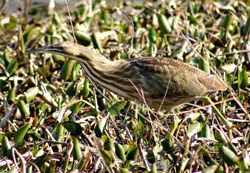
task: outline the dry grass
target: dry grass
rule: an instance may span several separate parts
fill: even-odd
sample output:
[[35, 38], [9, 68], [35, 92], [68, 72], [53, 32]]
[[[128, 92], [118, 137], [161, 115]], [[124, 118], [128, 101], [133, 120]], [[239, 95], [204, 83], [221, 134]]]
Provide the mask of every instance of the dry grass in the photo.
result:
[[[188, 1], [176, 0], [168, 3], [154, 2], [115, 4], [116, 8], [111, 5], [94, 1], [92, 5], [83, 2], [77, 4], [77, 8], [71, 10], [71, 23], [67, 11], [53, 9], [45, 10], [40, 8], [23, 10], [13, 13], [0, 15], [0, 21], [0, 127], [1, 150], [0, 157], [0, 171], [17, 171], [46, 172], [50, 171], [61, 172], [77, 171], [82, 172], [246, 172], [250, 171], [250, 132], [249, 128], [250, 120], [249, 92], [250, 60], [250, 32], [249, 1]], [[176, 58], [196, 66], [209, 73], [214, 73], [220, 76], [227, 84], [229, 88], [226, 92], [215, 93], [209, 98], [203, 98], [193, 103], [182, 105], [168, 113], [164, 112], [158, 113], [112, 94], [93, 84], [82, 71], [80, 65], [63, 57], [46, 54], [40, 55], [29, 55], [25, 52], [27, 48], [68, 40], [75, 41], [71, 31], [71, 25], [74, 29], [77, 42], [96, 49], [112, 59], [133, 58], [139, 56], [150, 56]]]

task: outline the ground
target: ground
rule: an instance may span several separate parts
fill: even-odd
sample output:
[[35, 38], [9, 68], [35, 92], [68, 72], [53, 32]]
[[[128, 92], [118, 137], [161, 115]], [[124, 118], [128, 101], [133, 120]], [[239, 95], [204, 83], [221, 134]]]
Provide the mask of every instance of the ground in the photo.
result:
[[[8, 13], [4, 10], [0, 10], [0, 85], [0, 141], [0, 171], [19, 171], [44, 172], [48, 171], [63, 172], [77, 171], [82, 172], [238, 172], [250, 172], [250, 132], [249, 128], [250, 120], [249, 92], [250, 60], [250, 1], [188, 1], [180, 0], [163, 2], [159, 1], [107, 1], [98, 0], [71, 4], [68, 12], [65, 4], [59, 9], [51, 3], [47, 8], [29, 6], [28, 2], [19, 10]], [[201, 69], [207, 73], [216, 74], [228, 84], [228, 90], [224, 92], [218, 92], [194, 102], [181, 105], [169, 112], [156, 112], [134, 102], [126, 100], [95, 85], [88, 79], [78, 63], [61, 56], [46, 54], [27, 54], [27, 49], [61, 42], [65, 40], [79, 43], [100, 52], [112, 60], [141, 57], [172, 58], [188, 63]]]

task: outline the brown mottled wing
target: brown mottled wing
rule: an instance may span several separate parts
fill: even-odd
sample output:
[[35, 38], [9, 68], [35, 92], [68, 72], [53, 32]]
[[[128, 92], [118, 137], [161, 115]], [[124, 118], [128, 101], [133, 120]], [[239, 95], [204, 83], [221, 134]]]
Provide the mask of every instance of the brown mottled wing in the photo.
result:
[[140, 75], [136, 76], [138, 78], [145, 78], [140, 81], [145, 81], [142, 86], [142, 90], [143, 88], [145, 96], [156, 99], [157, 98], [163, 98], [164, 96], [169, 98], [172, 97], [182, 97], [188, 95], [188, 93], [185, 89], [185, 85], [188, 81], [188, 80], [182, 68], [178, 62], [177, 64], [175, 60], [172, 61], [154, 58], [147, 58], [143, 59], [139, 59], [130, 61], [133, 65], [135, 71], [135, 75], [138, 71]]
[[[135, 70], [140, 72], [141, 75], [136, 77], [144, 77], [145, 81], [141, 89], [145, 89], [144, 95], [153, 98], [164, 98], [164, 94], [166, 98], [178, 98], [185, 97], [189, 98], [197, 96], [205, 95], [209, 90], [217, 90], [221, 87], [212, 87], [216, 84], [220, 84], [213, 75], [209, 76], [205, 73], [197, 68], [190, 65], [177, 60], [169, 59], [146, 58], [142, 59], [132, 60], [131, 63], [134, 63]], [[145, 90], [149, 88], [152, 90], [147, 91]]]

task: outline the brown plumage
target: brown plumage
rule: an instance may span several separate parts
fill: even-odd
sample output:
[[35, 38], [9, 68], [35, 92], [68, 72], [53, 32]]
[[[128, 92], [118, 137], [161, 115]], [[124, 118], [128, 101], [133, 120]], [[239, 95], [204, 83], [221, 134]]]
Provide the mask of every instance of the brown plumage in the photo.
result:
[[28, 51], [31, 52], [46, 52], [54, 54], [59, 54], [75, 60], [81, 64], [85, 72], [94, 82], [115, 93], [123, 97], [142, 103], [146, 103], [148, 106], [157, 110], [160, 108], [164, 110], [169, 110], [174, 107], [183, 103], [192, 101], [198, 97], [196, 96], [203, 96], [212, 91], [225, 91], [228, 87], [219, 78], [214, 75], [209, 75], [197, 68], [183, 62], [167, 58], [137, 58], [125, 60], [110, 61], [102, 55], [81, 45], [69, 42], [64, 42], [55, 45], [42, 47]]

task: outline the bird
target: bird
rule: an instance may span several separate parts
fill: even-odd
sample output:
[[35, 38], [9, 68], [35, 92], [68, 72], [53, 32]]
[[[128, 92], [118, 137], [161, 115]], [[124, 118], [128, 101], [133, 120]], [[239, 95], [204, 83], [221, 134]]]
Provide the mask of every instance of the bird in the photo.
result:
[[80, 63], [85, 73], [93, 82], [114, 93], [125, 98], [147, 106], [151, 109], [161, 111], [161, 110], [168, 111], [179, 105], [196, 100], [198, 97], [207, 95], [211, 92], [227, 90], [227, 85], [217, 75], [208, 74], [196, 67], [184, 62], [170, 58], [164, 57], [159, 58], [155, 57], [140, 57], [129, 59], [125, 59], [112, 61], [96, 51], [82, 45], [72, 42], [66, 41], [55, 44], [26, 50], [30, 53], [45, 53], [58, 54], [76, 61]]

